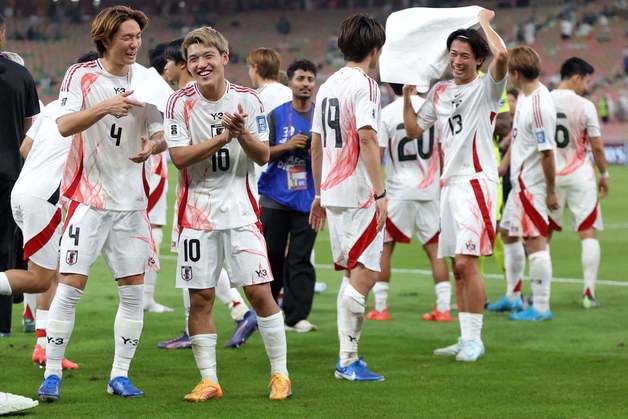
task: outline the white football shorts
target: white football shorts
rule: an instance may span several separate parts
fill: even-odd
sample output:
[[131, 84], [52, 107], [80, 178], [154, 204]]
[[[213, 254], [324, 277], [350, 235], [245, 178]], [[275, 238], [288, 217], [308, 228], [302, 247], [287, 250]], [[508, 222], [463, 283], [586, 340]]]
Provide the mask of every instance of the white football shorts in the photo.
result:
[[539, 236], [548, 237], [549, 231], [548, 208], [546, 202], [547, 193], [545, 182], [540, 182], [535, 185], [527, 186], [519, 179], [513, 186], [505, 205], [500, 223], [500, 228], [508, 232], [511, 237], [537, 237]]
[[550, 228], [558, 231], [562, 230], [564, 212], [568, 208], [571, 214], [572, 224], [573, 231], [583, 231], [593, 228], [597, 230], [603, 230], [603, 222], [598, 197], [597, 183], [593, 169], [588, 170], [579, 170], [569, 175], [556, 177], [556, 190], [558, 198], [559, 209], [550, 211]]
[[388, 216], [386, 222], [384, 243], [392, 242], [409, 243], [414, 234], [423, 245], [437, 242], [440, 228], [440, 209], [439, 200], [424, 201], [410, 200], [388, 200]]

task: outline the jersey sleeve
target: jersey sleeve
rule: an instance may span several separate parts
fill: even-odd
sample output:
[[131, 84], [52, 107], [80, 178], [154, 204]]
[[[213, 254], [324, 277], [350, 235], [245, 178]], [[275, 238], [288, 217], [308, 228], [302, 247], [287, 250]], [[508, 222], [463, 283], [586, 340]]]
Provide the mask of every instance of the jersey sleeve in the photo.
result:
[[160, 112], [155, 105], [146, 103], [146, 124], [149, 138], [155, 134], [163, 130], [163, 118]]
[[365, 82], [360, 84], [355, 94], [355, 114], [356, 130], [367, 127], [371, 128], [377, 132], [379, 130], [380, 96], [379, 88], [374, 80], [368, 78]]
[[40, 128], [42, 124], [43, 119], [43, 115], [41, 113], [39, 116], [35, 118], [35, 120], [25, 135], [35, 142], [37, 138]]
[[382, 114], [382, 117], [380, 121], [379, 128], [377, 131], [378, 142], [380, 147], [382, 148], [386, 148], [388, 143], [389, 136], [386, 122], [384, 117]]
[[322, 95], [319, 89], [319, 93], [316, 98], [315, 106], [313, 115], [311, 131], [314, 133], [321, 135], [323, 131], [322, 122], [322, 114], [321, 105]]
[[486, 99], [488, 103], [490, 108], [496, 112], [501, 112], [500, 109], [504, 104], [504, 103], [508, 103], [506, 94], [505, 102], [503, 101], [507, 80], [506, 75], [500, 82], [496, 82], [489, 71], [485, 75], [481, 77], [483, 86], [485, 93]]
[[56, 118], [58, 118], [71, 113], [80, 111], [82, 109], [83, 101], [83, 97], [80, 80], [82, 71], [76, 64], [67, 70], [61, 85], [59, 97], [59, 112]]
[[587, 136], [590, 138], [597, 138], [601, 137], [601, 130], [598, 115], [594, 104], [587, 100], [584, 109], [585, 109], [586, 125]]
[[533, 99], [532, 110], [533, 108], [533, 114], [532, 118], [533, 122], [533, 130], [537, 143], [537, 149], [540, 151], [556, 149], [555, 139], [556, 123], [557, 123], [556, 118], [557, 113], [552, 101], [551, 96], [540, 96], [540, 95]]
[[422, 130], [426, 130], [432, 126], [436, 122], [437, 118], [436, 110], [434, 104], [434, 97], [436, 88], [439, 84], [435, 84], [430, 90], [427, 96], [425, 101], [417, 111], [417, 123]]
[[256, 93], [247, 93], [247, 110], [248, 116], [246, 122], [246, 128], [252, 135], [260, 141], [265, 142], [269, 142], [269, 136], [268, 121], [261, 101]]
[[187, 127], [183, 113], [183, 102], [180, 95], [179, 96], [176, 92], [169, 98], [164, 119], [165, 130], [165, 137], [168, 147], [170, 148], [186, 146], [191, 144], [190, 134]]

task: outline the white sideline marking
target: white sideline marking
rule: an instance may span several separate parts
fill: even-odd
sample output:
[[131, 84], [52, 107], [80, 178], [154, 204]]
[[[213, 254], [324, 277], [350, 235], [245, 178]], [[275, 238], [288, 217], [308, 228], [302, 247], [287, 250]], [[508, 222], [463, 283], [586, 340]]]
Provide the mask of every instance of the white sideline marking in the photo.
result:
[[[392, 273], [405, 274], [412, 274], [416, 275], [429, 276], [431, 277], [432, 273], [430, 270], [401, 268], [391, 268]], [[551, 279], [553, 283], [582, 284], [584, 279], [578, 278], [565, 278], [555, 277]], [[598, 279], [597, 284], [604, 285], [624, 287], [628, 287], [628, 281], [610, 280], [602, 280]], [[484, 274], [485, 278], [493, 280], [504, 280], [503, 275], [497, 274]], [[315, 267], [319, 269], [334, 270], [333, 266], [329, 264], [316, 264]], [[160, 258], [166, 260], [176, 260], [176, 256], [170, 255], [161, 255]]]
[[628, 223], [617, 223], [615, 224], [610, 224], [604, 225], [604, 228], [607, 229], [628, 229]]

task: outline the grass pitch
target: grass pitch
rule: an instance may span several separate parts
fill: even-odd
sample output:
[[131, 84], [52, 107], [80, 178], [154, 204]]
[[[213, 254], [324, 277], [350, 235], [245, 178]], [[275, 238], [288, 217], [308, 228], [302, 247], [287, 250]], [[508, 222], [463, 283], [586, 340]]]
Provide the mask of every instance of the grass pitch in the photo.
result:
[[[366, 321], [360, 348], [373, 370], [384, 374], [387, 380], [380, 383], [355, 383], [334, 380], [333, 370], [337, 355], [335, 304], [340, 275], [323, 266], [331, 263], [327, 231], [320, 235], [317, 242], [318, 279], [328, 283], [328, 291], [316, 297], [310, 320], [319, 326], [318, 333], [288, 335], [288, 356], [294, 394], [293, 399], [280, 403], [267, 401], [268, 364], [259, 333], [254, 334], [245, 347], [237, 350], [221, 349], [234, 328], [226, 309], [217, 302], [215, 310], [219, 336], [218, 375], [225, 394], [223, 399], [192, 406], [181, 399], [200, 379], [190, 350], [168, 351], [156, 349], [156, 342], [178, 335], [184, 326], [180, 291], [174, 288], [175, 261], [168, 249], [169, 227], [162, 248], [163, 262], [157, 290], [157, 301], [177, 308], [173, 314], [146, 314], [143, 337], [130, 373], [133, 382], [147, 393], [143, 399], [122, 400], [104, 393], [113, 356], [112, 330], [117, 301], [117, 290], [102, 259], [94, 267], [84, 296], [78, 306], [76, 325], [66, 356], [82, 364], [80, 371], [65, 373], [60, 402], [32, 409], [28, 416], [57, 417], [152, 417], [451, 417], [456, 418], [503, 417], [581, 417], [585, 418], [628, 417], [628, 349], [624, 346], [628, 335], [628, 201], [628, 168], [611, 167], [611, 196], [602, 202], [606, 230], [600, 234], [602, 257], [599, 279], [613, 281], [597, 285], [601, 308], [587, 311], [579, 306], [582, 284], [569, 278], [581, 278], [580, 245], [576, 234], [567, 230], [554, 238], [551, 249], [556, 279], [552, 289], [552, 309], [556, 319], [540, 324], [510, 323], [506, 315], [486, 314], [483, 337], [488, 354], [474, 365], [431, 356], [434, 348], [452, 343], [458, 335], [458, 323], [435, 324], [422, 321], [419, 316], [433, 305], [434, 294], [430, 276], [412, 270], [427, 269], [427, 259], [416, 244], [397, 246], [392, 266], [402, 269], [393, 274], [389, 303], [394, 321], [383, 323]], [[0, 390], [35, 397], [44, 372], [29, 361], [35, 336], [21, 332], [21, 305], [14, 307], [14, 336], [0, 340]], [[494, 300], [504, 292], [504, 280], [487, 279], [488, 296]], [[496, 265], [490, 260], [485, 263], [485, 272], [497, 275]], [[171, 200], [176, 176], [171, 176]]]

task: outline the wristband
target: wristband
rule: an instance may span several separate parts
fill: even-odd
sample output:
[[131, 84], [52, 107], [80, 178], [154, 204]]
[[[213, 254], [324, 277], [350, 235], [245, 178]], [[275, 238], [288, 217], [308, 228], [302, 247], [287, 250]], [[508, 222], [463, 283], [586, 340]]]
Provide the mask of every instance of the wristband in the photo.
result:
[[374, 194], [373, 197], [374, 195], [374, 200], [376, 201], [385, 197], [386, 195], [386, 191], [385, 188], [381, 195]]
[[600, 174], [600, 176], [601, 179], [609, 179], [610, 175], [609, 177], [609, 173], [610, 172], [606, 171]]
[[319, 199], [322, 197], [320, 195], [316, 195], [315, 194], [314, 199]]

